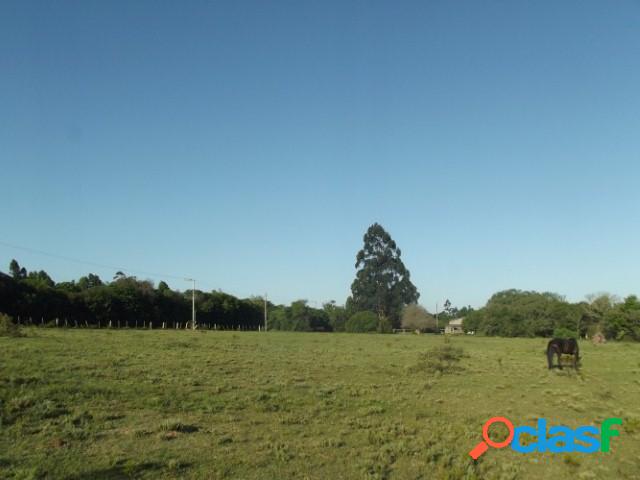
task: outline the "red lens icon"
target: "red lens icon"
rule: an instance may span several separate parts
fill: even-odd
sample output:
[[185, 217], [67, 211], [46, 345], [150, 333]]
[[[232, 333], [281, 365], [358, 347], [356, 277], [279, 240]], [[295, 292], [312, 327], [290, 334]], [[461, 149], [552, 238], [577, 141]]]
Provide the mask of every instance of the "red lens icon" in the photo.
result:
[[[514, 435], [514, 426], [506, 417], [493, 417], [484, 423], [482, 433], [484, 441], [477, 444], [468, 454], [475, 460], [476, 460], [487, 451], [489, 446], [496, 448], [503, 448], [509, 445], [513, 439]], [[499, 422], [504, 424], [510, 432], [506, 440], [502, 442], [495, 442], [490, 439], [488, 433], [489, 427], [493, 424]]]

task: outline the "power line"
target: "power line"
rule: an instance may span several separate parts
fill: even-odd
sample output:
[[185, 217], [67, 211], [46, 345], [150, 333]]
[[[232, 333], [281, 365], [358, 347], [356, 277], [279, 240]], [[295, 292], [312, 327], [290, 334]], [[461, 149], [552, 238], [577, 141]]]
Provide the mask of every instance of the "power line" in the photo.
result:
[[[52, 253], [28, 247], [17, 245], [0, 240], [0, 245], [10, 248], [23, 251], [30, 253], [49, 257], [84, 265], [113, 270], [116, 272], [120, 271], [130, 273], [144, 275], [161, 279], [164, 278], [185, 281], [197, 281], [201, 287], [208, 288], [212, 291], [216, 291], [220, 288], [214, 288], [210, 283], [185, 275], [184, 276], [154, 272], [100, 263]], [[325, 302], [319, 302], [316, 300], [306, 300], [310, 303], [312, 302], [317, 305], [321, 305]], [[233, 295], [239, 298], [242, 298], [238, 295]]]
[[88, 265], [101, 268], [106, 268], [124, 272], [146, 275], [158, 278], [167, 278], [180, 280], [184, 280], [188, 278], [187, 276], [182, 276], [160, 273], [149, 272], [143, 270], [120, 267], [94, 262], [56, 254], [9, 243], [0, 240], [0, 245], [11, 248], [35, 254], [46, 256], [80, 264]]

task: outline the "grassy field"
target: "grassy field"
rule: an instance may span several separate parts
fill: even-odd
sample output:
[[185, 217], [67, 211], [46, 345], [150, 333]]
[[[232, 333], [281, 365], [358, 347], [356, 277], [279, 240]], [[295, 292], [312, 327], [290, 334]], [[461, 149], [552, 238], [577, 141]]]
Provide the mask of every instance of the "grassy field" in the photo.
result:
[[[177, 478], [294, 479], [571, 478], [640, 478], [640, 345], [611, 343], [597, 347], [582, 341], [583, 371], [547, 371], [543, 339], [453, 338], [450, 344], [464, 349], [459, 371], [439, 375], [424, 368], [423, 352], [444, 342], [443, 336], [225, 332], [72, 330], [34, 329], [24, 338], [0, 338], [0, 478]], [[481, 439], [482, 423], [496, 414], [506, 416], [516, 424], [534, 425], [537, 418], [571, 426], [601, 423], [604, 418], [619, 416], [625, 422], [609, 453], [581, 454], [518, 454], [510, 449], [490, 450], [475, 464], [466, 453]]]

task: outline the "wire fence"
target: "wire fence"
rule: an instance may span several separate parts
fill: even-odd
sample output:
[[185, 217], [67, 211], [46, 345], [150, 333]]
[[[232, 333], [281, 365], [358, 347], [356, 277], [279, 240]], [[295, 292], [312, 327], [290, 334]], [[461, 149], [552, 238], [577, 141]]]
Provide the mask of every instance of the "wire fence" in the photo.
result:
[[[128, 321], [113, 320], [105, 321], [93, 320], [93, 321], [62, 318], [45, 319], [44, 317], [36, 318], [31, 317], [17, 316], [16, 323], [20, 326], [29, 326], [42, 328], [109, 329], [126, 329], [149, 330], [157, 329], [172, 330], [193, 330], [193, 325], [192, 321], [165, 321], [161, 322], [155, 321]], [[201, 322], [196, 322], [196, 329], [204, 330], [223, 331], [264, 331], [263, 325], [237, 324], [232, 325], [219, 323]]]

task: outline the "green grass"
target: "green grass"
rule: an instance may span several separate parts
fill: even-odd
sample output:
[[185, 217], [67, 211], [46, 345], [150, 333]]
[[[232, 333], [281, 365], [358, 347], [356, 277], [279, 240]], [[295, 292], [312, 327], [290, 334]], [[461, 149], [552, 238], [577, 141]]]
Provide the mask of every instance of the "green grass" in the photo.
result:
[[[464, 353], [444, 368], [432, 368], [427, 350], [444, 344], [442, 336], [225, 332], [72, 330], [32, 329], [25, 338], [0, 338], [0, 478], [96, 478], [379, 479], [638, 478], [640, 437], [640, 344], [610, 343], [596, 347], [582, 341], [583, 360], [581, 373], [546, 370], [545, 339], [453, 338], [449, 344]], [[515, 424], [533, 424], [538, 417], [546, 417], [551, 424], [599, 424], [607, 417], [622, 416], [624, 423], [608, 454], [519, 454], [509, 449], [491, 450], [475, 464], [466, 453], [480, 440], [482, 423], [497, 414], [509, 417]]]

